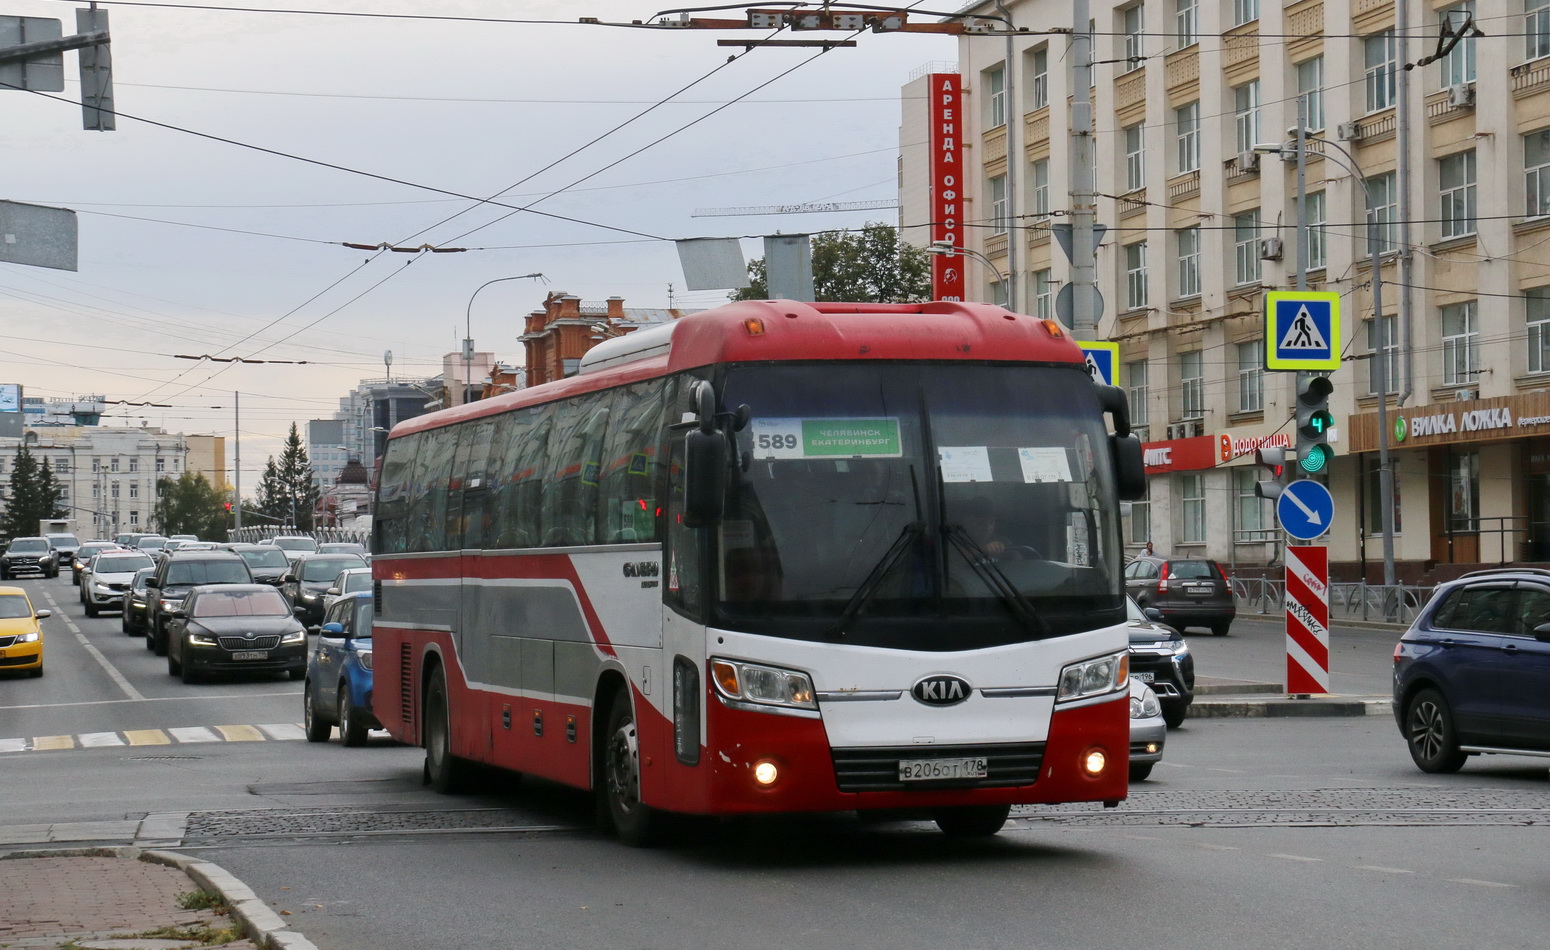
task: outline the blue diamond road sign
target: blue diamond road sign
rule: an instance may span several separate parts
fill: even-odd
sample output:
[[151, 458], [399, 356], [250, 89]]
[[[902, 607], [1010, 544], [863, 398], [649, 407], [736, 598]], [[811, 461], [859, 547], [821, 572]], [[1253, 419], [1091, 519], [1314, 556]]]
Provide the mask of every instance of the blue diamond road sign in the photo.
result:
[[1331, 528], [1334, 512], [1334, 502], [1329, 490], [1322, 484], [1314, 480], [1304, 479], [1292, 482], [1284, 487], [1278, 499], [1276, 509], [1278, 520], [1286, 533], [1300, 540], [1313, 540], [1325, 534]]

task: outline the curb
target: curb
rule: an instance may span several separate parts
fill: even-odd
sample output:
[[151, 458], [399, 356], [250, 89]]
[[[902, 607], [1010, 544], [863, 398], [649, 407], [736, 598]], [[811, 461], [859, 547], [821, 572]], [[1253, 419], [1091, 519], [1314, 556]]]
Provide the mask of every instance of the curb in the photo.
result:
[[1283, 693], [1282, 698], [1257, 700], [1226, 700], [1212, 699], [1191, 703], [1185, 718], [1278, 718], [1382, 716], [1391, 714], [1392, 701], [1388, 699], [1326, 698], [1295, 699], [1285, 698]]

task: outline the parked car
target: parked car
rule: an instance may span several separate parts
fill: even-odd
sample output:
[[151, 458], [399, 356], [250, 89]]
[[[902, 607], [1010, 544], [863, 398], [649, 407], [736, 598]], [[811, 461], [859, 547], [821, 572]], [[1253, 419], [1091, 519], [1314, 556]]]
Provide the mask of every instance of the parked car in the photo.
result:
[[1214, 636], [1226, 636], [1237, 612], [1232, 587], [1223, 569], [1214, 560], [1195, 557], [1166, 557], [1155, 555], [1140, 555], [1125, 566], [1126, 590], [1143, 609], [1154, 608], [1161, 612], [1161, 620], [1180, 630], [1190, 626], [1207, 627]]
[[144, 634], [147, 630], [150, 596], [146, 582], [154, 572], [154, 567], [147, 567], [136, 572], [128, 588], [124, 593], [121, 608], [121, 626], [124, 633], [128, 635]]
[[51, 616], [51, 610], [34, 610], [25, 590], [20, 587], [6, 586], [0, 588], [0, 671], [25, 671], [29, 676], [40, 677], [43, 673], [43, 639], [40, 621]]
[[1441, 585], [1394, 648], [1393, 713], [1414, 762], [1425, 773], [1457, 772], [1471, 755], [1505, 753], [1550, 756], [1550, 570], [1506, 569], [1473, 573]]
[[147, 647], [158, 655], [165, 655], [168, 648], [166, 624], [173, 611], [179, 609], [189, 590], [196, 586], [212, 584], [252, 584], [252, 577], [243, 559], [234, 553], [222, 551], [197, 551], [171, 554], [157, 562], [156, 571], [146, 583], [153, 595], [149, 604]]
[[172, 610], [167, 625], [167, 658], [169, 675], [179, 675], [184, 683], [193, 683], [203, 674], [214, 672], [287, 672], [292, 679], [303, 679], [306, 671], [306, 633], [279, 592], [264, 584], [219, 584], [193, 586], [180, 606]]
[[322, 608], [326, 613], [333, 603], [347, 595], [362, 591], [372, 591], [373, 587], [372, 571], [370, 567], [352, 567], [341, 571], [324, 593]]
[[51, 545], [59, 555], [58, 565], [62, 566], [71, 562], [81, 543], [74, 533], [48, 533], [44, 535], [49, 541]]
[[80, 546], [70, 562], [73, 583], [78, 585], [82, 574], [92, 557], [104, 551], [125, 549], [116, 542], [102, 541], [88, 541]]
[[235, 544], [228, 547], [240, 556], [248, 565], [255, 582], [269, 584], [278, 588], [290, 567], [290, 563], [284, 551], [271, 545], [247, 544]]
[[325, 593], [339, 573], [348, 568], [366, 566], [364, 559], [354, 555], [302, 554], [294, 560], [281, 585], [281, 590], [297, 610], [298, 617], [309, 627], [321, 623]]
[[342, 596], [326, 611], [319, 635], [309, 655], [303, 701], [303, 716], [307, 739], [314, 742], [327, 741], [333, 725], [338, 724], [342, 743], [346, 746], [364, 745], [369, 730], [382, 727], [373, 713], [372, 631], [373, 599], [368, 591]]
[[1169, 728], [1176, 728], [1183, 723], [1193, 699], [1195, 676], [1194, 659], [1182, 634], [1161, 622], [1161, 614], [1155, 607], [1144, 612], [1133, 598], [1127, 598], [1127, 624], [1130, 644], [1129, 653], [1131, 676], [1151, 686], [1161, 702], [1163, 716]]
[[121, 610], [124, 596], [137, 571], [153, 567], [153, 559], [141, 552], [112, 550], [102, 552], [93, 557], [82, 574], [79, 589], [79, 596], [88, 617], [97, 617], [102, 609]]
[[39, 574], [50, 578], [57, 577], [59, 568], [58, 555], [45, 537], [15, 537], [0, 556], [0, 580], [11, 579], [20, 574]]
[[1131, 681], [1130, 706], [1131, 727], [1130, 732], [1129, 777], [1131, 782], [1139, 782], [1148, 778], [1155, 764], [1161, 760], [1166, 741], [1167, 727], [1158, 698], [1153, 690], [1146, 684], [1132, 677]]

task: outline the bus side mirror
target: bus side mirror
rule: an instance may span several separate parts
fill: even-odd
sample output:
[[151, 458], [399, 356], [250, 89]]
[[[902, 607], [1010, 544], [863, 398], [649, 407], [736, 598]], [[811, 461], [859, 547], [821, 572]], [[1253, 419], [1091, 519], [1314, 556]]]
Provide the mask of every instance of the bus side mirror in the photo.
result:
[[685, 526], [694, 528], [712, 525], [722, 518], [727, 478], [728, 452], [726, 437], [717, 430], [694, 429], [687, 434], [684, 459], [685, 500], [683, 518]]
[[1118, 498], [1123, 501], [1136, 501], [1146, 497], [1147, 485], [1141, 443], [1134, 433], [1122, 435], [1114, 434], [1109, 437], [1114, 468], [1115, 481]]

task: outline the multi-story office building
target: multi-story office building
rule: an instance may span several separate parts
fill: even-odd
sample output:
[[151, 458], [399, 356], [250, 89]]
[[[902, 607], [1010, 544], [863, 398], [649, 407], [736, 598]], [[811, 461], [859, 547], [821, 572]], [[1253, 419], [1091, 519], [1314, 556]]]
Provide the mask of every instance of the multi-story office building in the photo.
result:
[[333, 484], [351, 457], [345, 444], [345, 420], [337, 418], [328, 420], [316, 419], [308, 421], [306, 450], [313, 473], [313, 485], [321, 490]]
[[60, 503], [76, 522], [80, 539], [111, 537], [117, 532], [157, 530], [153, 517], [159, 478], [179, 478], [188, 468], [189, 447], [185, 436], [155, 428], [115, 428], [96, 426], [50, 426], [27, 430], [21, 439], [0, 437], [0, 501], [4, 498], [17, 449], [23, 440], [40, 465], [47, 460], [61, 490]]
[[[1404, 23], [1393, 0], [1234, 0], [1213, 5], [1192, 0], [1092, 5], [1097, 221], [1109, 229], [1097, 256], [1103, 307], [1098, 336], [1120, 344], [1120, 377], [1147, 445], [1150, 499], [1133, 507], [1125, 541], [1247, 565], [1273, 562], [1279, 537], [1271, 505], [1255, 497], [1254, 445], [1292, 437], [1293, 376], [1264, 371], [1266, 291], [1296, 288], [1298, 225], [1306, 238], [1308, 287], [1342, 295], [1345, 362], [1335, 376], [1336, 458], [1325, 475], [1338, 509], [1328, 541], [1336, 575], [1381, 574], [1378, 393], [1387, 391], [1394, 490], [1394, 544], [1401, 579], [1421, 576], [1435, 564], [1550, 558], [1550, 8], [1538, 0], [1483, 0], [1450, 4], [1409, 1]], [[1070, 209], [1072, 56], [1067, 37], [1047, 30], [1072, 26], [1070, 6], [1050, 0], [1005, 0], [1023, 35], [978, 37], [960, 39], [967, 242], [1008, 279], [970, 259], [970, 298], [1007, 300], [1022, 312], [1048, 316], [1071, 268], [1049, 229]], [[1295, 164], [1254, 148], [1286, 140], [1301, 101], [1315, 139], [1307, 147], [1305, 206], [1297, 213]], [[901, 184], [923, 155], [923, 113], [907, 92], [901, 133]], [[1470, 10], [1491, 35], [1464, 39], [1438, 60], [1403, 70], [1435, 52], [1443, 18], [1458, 26]], [[1383, 315], [1374, 325], [1370, 241], [1382, 253]], [[922, 195], [903, 193], [904, 225], [921, 223]], [[1375, 372], [1377, 347], [1387, 356], [1387, 374]], [[992, 3], [967, 9], [993, 15]]]

